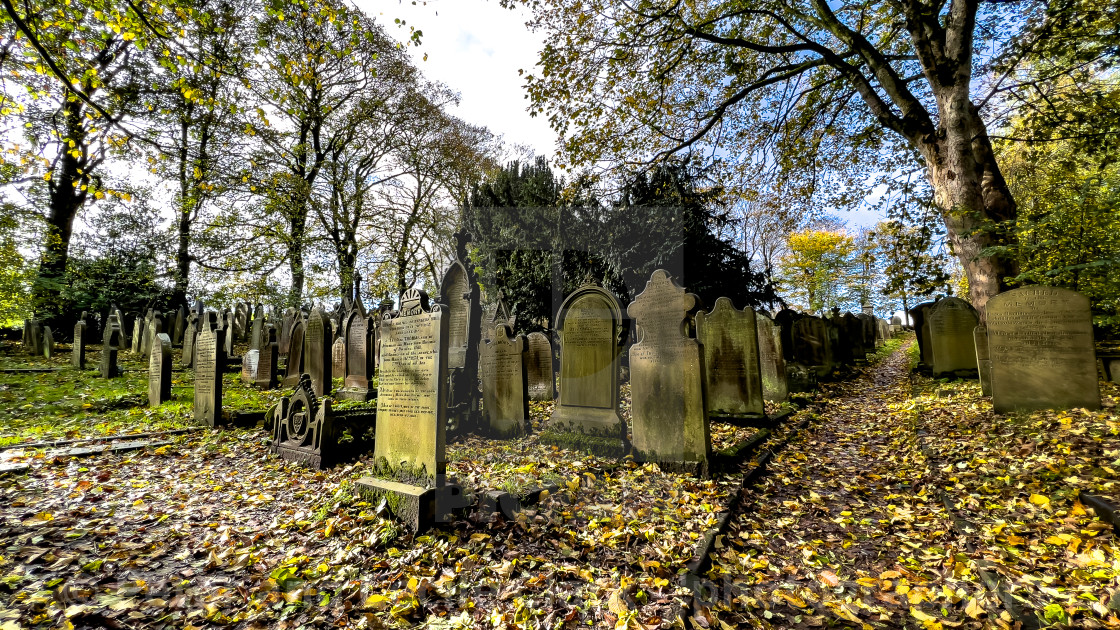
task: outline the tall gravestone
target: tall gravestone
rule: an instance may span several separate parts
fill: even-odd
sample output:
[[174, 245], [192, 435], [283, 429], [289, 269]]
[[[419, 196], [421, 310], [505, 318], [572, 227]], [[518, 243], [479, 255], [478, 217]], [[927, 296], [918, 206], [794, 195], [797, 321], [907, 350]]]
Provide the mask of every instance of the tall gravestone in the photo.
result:
[[26, 337], [25, 344], [30, 354], [37, 356], [41, 356], [43, 352], [43, 326], [38, 320], [33, 318], [25, 323], [24, 333]]
[[233, 311], [227, 310], [225, 314], [224, 323], [225, 336], [224, 337], [224, 352], [227, 357], [234, 356], [234, 344], [237, 338], [236, 316]]
[[625, 452], [626, 425], [619, 412], [619, 377], [621, 348], [629, 332], [621, 305], [615, 296], [602, 287], [592, 283], [583, 285], [567, 297], [558, 309], [557, 322], [561, 349], [559, 393], [552, 416], [552, 432], [541, 435], [541, 441], [606, 456], [620, 456]]
[[43, 331], [42, 352], [44, 357], [48, 359], [54, 358], [55, 350], [55, 342], [53, 332], [50, 326], [44, 326]]
[[170, 336], [164, 333], [157, 333], [152, 342], [149, 363], [149, 389], [148, 394], [150, 407], [156, 407], [171, 399], [172, 361], [172, 346]]
[[110, 318], [103, 340], [101, 359], [99, 369], [101, 377], [106, 379], [113, 378], [120, 376], [120, 371], [118, 365], [118, 354], [121, 343], [122, 334], [121, 329], [115, 318]]
[[278, 333], [279, 338], [278, 343], [281, 356], [288, 357], [291, 345], [290, 336], [293, 324], [297, 318], [298, 312], [293, 308], [289, 307], [285, 311], [281, 319], [280, 326]]
[[304, 355], [304, 322], [301, 316], [297, 314], [291, 323], [288, 336], [289, 344], [288, 358], [285, 375], [281, 383], [282, 387], [294, 387], [299, 381], [301, 375], [304, 371], [305, 366]]
[[183, 341], [183, 336], [185, 332], [187, 317], [187, 310], [184, 305], [180, 305], [176, 311], [171, 326], [171, 340], [173, 346], [181, 346]]
[[359, 306], [349, 315], [346, 327], [345, 359], [346, 369], [343, 389], [338, 393], [338, 397], [343, 399], [364, 401], [373, 399], [378, 394], [372, 385], [373, 369], [373, 360], [372, 353], [374, 345], [373, 327], [369, 318]]
[[75, 369], [84, 370], [86, 366], [86, 352], [85, 337], [88, 326], [84, 316], [76, 322], [74, 327], [71, 364]]
[[1100, 409], [1100, 400], [1089, 299], [1074, 291], [1055, 287], [1029, 286], [998, 294], [989, 300], [986, 307], [986, 325], [992, 369], [992, 406], [1000, 413], [1021, 410], [1076, 408]]
[[265, 323], [262, 327], [257, 349], [257, 365], [254, 384], [262, 389], [267, 390], [275, 388], [277, 384], [277, 373], [279, 360], [278, 347], [275, 328], [271, 324]]
[[931, 369], [933, 360], [930, 328], [928, 324], [928, 315], [937, 302], [925, 302], [917, 305], [909, 311], [910, 320], [913, 324], [919, 346], [919, 367], [926, 369]]
[[[698, 297], [687, 292], [673, 281], [666, 270], [655, 270], [643, 290], [626, 309], [637, 325], [638, 340], [629, 350], [633, 428], [633, 445], [636, 459], [706, 472], [711, 449], [708, 411], [705, 398], [705, 348], [699, 340], [684, 334], [701, 305]], [[725, 309], [735, 310], [726, 299], [726, 306], [716, 308], [715, 320], [707, 323], [709, 335], [718, 341], [722, 324], [738, 329], [742, 323], [726, 316]], [[752, 324], [749, 330], [727, 331], [738, 336], [738, 342], [748, 332], [753, 347], [755, 331]], [[753, 354], [754, 378], [758, 377], [757, 352]], [[761, 404], [760, 383], [755, 382], [753, 390]], [[741, 358], [723, 357], [737, 363], [743, 371]], [[720, 376], [731, 380], [736, 377], [726, 370]], [[753, 324], [753, 310], [750, 319]]]
[[195, 317], [192, 315], [185, 330], [180, 364], [184, 367], [193, 367], [194, 355], [197, 336], [196, 321]]
[[253, 315], [250, 333], [250, 347], [259, 349], [262, 339], [262, 332], [265, 319], [264, 308], [262, 304], [258, 303], [255, 308]]
[[512, 331], [507, 325], [499, 323], [491, 331], [492, 341], [480, 340], [480, 374], [483, 396], [483, 413], [490, 435], [499, 438], [509, 438], [521, 436], [527, 432], [529, 416], [526, 373], [525, 369], [527, 342], [523, 335], [513, 336]]
[[933, 375], [935, 378], [945, 376], [959, 376], [963, 377], [975, 375], [977, 368], [977, 358], [973, 333], [979, 322], [977, 313], [968, 302], [954, 297], [947, 297], [938, 301], [928, 314]]
[[789, 397], [789, 386], [787, 378], [785, 359], [781, 345], [781, 330], [769, 317], [757, 313], [756, 320], [760, 369], [762, 381], [763, 400], [774, 402], [786, 402]]
[[986, 326], [980, 325], [975, 328], [973, 332], [973, 336], [979, 382], [981, 386], [981, 391], [983, 396], [992, 396], [991, 374], [992, 366]]
[[222, 374], [226, 362], [224, 337], [226, 333], [225, 329], [218, 327], [215, 313], [209, 312], [204, 314], [205, 320], [196, 342], [195, 357], [195, 369], [194, 416], [196, 422], [212, 427], [218, 426], [223, 420], [222, 413]]
[[528, 351], [526, 355], [525, 368], [530, 399], [537, 401], [552, 401], [555, 396], [555, 380], [552, 351], [552, 346], [548, 336], [541, 332], [532, 332], [527, 337]]
[[336, 378], [341, 377], [345, 378], [347, 373], [346, 366], [346, 339], [343, 337], [338, 337], [332, 345], [332, 375]]
[[330, 334], [331, 326], [328, 316], [321, 308], [314, 308], [307, 320], [305, 348], [306, 356], [305, 360], [306, 372], [310, 375], [314, 393], [320, 397], [330, 395], [333, 390], [333, 382]]
[[362, 494], [393, 497], [386, 502], [394, 514], [418, 527], [436, 517], [432, 491], [438, 492], [445, 482], [446, 461], [445, 444], [447, 404], [448, 315], [442, 304], [429, 305], [426, 293], [410, 288], [401, 297], [399, 313], [382, 319], [382, 363], [380, 371], [374, 454], [379, 478], [364, 478], [357, 483]]
[[446, 305], [449, 322], [448, 360], [449, 384], [449, 416], [450, 428], [456, 433], [468, 431], [476, 425], [480, 398], [478, 388], [478, 345], [480, 340], [481, 313], [480, 292], [474, 265], [470, 263], [466, 248], [472, 237], [468, 232], [456, 232], [454, 236], [454, 258], [443, 276], [440, 286], [439, 303]]
[[760, 418], [765, 415], [756, 318], [754, 311], [748, 307], [742, 310], [736, 309], [730, 299], [720, 296], [709, 313], [701, 311], [696, 316], [697, 338], [703, 349], [704, 372], [707, 389], [708, 414], [712, 417], [735, 418]]

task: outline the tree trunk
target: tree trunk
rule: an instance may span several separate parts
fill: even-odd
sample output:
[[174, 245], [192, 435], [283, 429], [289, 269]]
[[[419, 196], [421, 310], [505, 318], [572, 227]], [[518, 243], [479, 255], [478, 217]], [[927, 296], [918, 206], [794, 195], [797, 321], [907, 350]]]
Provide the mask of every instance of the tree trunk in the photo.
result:
[[291, 285], [287, 301], [287, 306], [299, 309], [302, 303], [302, 292], [305, 280], [305, 273], [303, 259], [303, 244], [305, 228], [305, 222], [299, 218], [293, 217], [290, 222], [288, 254], [291, 277]]
[[[1008, 288], [1008, 280], [1018, 274], [1017, 265], [1011, 246], [1014, 242], [1013, 224], [1016, 214], [1016, 206], [994, 156], [984, 123], [964, 90], [955, 90], [943, 100], [940, 110], [943, 114], [939, 137], [919, 147], [927, 162], [929, 178], [934, 190], [935, 200], [945, 224], [950, 242], [968, 278], [971, 302], [984, 319], [987, 300]], [[1001, 247], [997, 251], [985, 253], [986, 248]]]
[[191, 213], [192, 205], [189, 176], [187, 171], [189, 159], [188, 145], [189, 139], [189, 125], [186, 113], [181, 121], [179, 145], [179, 178], [180, 196], [179, 200], [178, 245], [176, 256], [176, 273], [172, 299], [172, 304], [186, 304], [186, 296], [190, 267], [189, 248], [191, 237]]

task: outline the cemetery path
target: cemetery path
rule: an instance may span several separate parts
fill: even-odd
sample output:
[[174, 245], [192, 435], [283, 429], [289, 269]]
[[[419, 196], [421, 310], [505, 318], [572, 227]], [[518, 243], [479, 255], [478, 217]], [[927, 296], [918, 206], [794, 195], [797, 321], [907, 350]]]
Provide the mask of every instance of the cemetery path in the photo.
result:
[[899, 413], [911, 395], [907, 354], [903, 349], [853, 380], [829, 386], [826, 410], [768, 466], [768, 474], [749, 493], [732, 522], [710, 573], [739, 623], [765, 627], [849, 626], [867, 628], [926, 627], [933, 623], [981, 627], [975, 619], [985, 611], [998, 611], [970, 566], [968, 551], [936, 494], [939, 481], [915, 438], [913, 414]]

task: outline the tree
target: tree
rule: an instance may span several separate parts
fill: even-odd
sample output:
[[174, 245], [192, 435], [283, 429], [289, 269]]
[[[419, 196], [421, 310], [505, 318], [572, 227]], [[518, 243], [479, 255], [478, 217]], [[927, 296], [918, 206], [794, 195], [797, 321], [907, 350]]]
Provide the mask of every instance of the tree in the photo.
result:
[[869, 240], [874, 243], [882, 262], [883, 280], [880, 293], [889, 298], [900, 299], [904, 311], [909, 312], [910, 308], [922, 298], [938, 292], [949, 293], [948, 286], [950, 275], [946, 273], [942, 258], [933, 252], [934, 229], [928, 222], [910, 226], [898, 218], [878, 223], [868, 235]]
[[[917, 161], [928, 177], [948, 237], [969, 278], [973, 303], [980, 309], [1017, 274], [1015, 259], [1000, 247], [1013, 242], [1008, 227], [1017, 207], [994, 155], [988, 133], [991, 107], [1020, 82], [1018, 60], [1052, 33], [1066, 11], [1050, 12], [1047, 3], [909, 2], [835, 4], [820, 0], [794, 0], [668, 2], [613, 0], [503, 0], [507, 6], [520, 1], [535, 8], [533, 25], [547, 33], [537, 73], [528, 75], [527, 86], [535, 113], [545, 114], [565, 140], [565, 158], [577, 165], [602, 160], [649, 163], [679, 152], [708, 151], [719, 157], [780, 166], [792, 179], [833, 182], [815, 191], [857, 201], [865, 195], [868, 166], [874, 171], [893, 155]], [[1095, 28], [1062, 31], [1080, 37], [1097, 37], [1108, 22], [1093, 10]], [[1109, 46], [1100, 46], [1075, 63], [1091, 65], [1111, 54]], [[984, 57], [973, 56], [979, 46], [986, 48]]]
[[799, 300], [812, 313], [823, 313], [827, 307], [839, 305], [845, 296], [853, 264], [852, 257], [856, 250], [854, 238], [840, 231], [808, 230], [788, 235], [788, 253], [781, 258], [779, 264], [779, 289], [788, 295], [790, 301]]

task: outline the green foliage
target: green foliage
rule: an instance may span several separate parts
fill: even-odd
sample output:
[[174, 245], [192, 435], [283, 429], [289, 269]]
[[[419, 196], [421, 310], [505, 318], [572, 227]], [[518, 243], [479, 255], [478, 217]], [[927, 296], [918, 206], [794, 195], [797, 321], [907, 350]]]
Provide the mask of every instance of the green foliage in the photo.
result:
[[35, 267], [20, 253], [19, 226], [16, 217], [4, 214], [0, 216], [0, 327], [10, 327], [19, 325], [31, 313], [29, 288]]
[[779, 286], [791, 300], [797, 300], [812, 313], [823, 313], [826, 308], [840, 304], [844, 297], [852, 269], [852, 257], [856, 250], [855, 239], [840, 231], [816, 230], [806, 230], [789, 235], [788, 253], [779, 260]]

